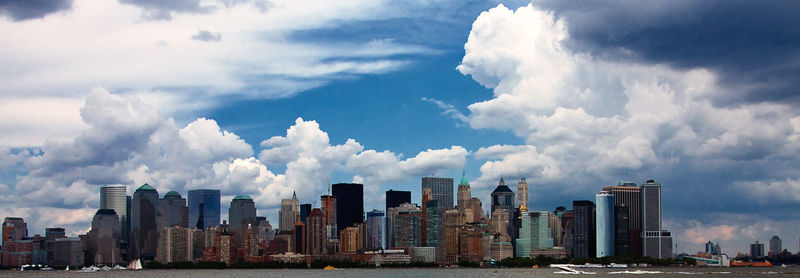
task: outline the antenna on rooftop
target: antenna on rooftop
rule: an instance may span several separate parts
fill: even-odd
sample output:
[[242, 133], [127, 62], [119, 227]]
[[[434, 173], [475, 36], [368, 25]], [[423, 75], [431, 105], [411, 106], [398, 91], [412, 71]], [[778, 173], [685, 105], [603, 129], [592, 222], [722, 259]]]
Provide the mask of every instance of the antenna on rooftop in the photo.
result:
[[331, 195], [331, 191], [329, 179], [330, 178], [326, 177], [326, 181], [328, 188], [328, 195]]

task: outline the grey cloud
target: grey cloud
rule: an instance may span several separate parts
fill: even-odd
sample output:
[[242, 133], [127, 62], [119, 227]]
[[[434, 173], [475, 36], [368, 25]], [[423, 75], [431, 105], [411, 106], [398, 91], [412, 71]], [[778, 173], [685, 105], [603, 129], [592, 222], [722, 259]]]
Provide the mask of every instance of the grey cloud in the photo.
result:
[[556, 16], [566, 20], [571, 38], [567, 44], [573, 51], [584, 52], [606, 59], [627, 59], [632, 61], [667, 64], [673, 67], [686, 69], [700, 67], [711, 69], [720, 75], [722, 84], [728, 86], [728, 95], [715, 101], [719, 104], [772, 101], [800, 101], [800, 39], [800, 1], [662, 1], [650, 2], [613, 0], [582, 2], [545, 0], [533, 4], [552, 11]]
[[206, 30], [198, 30], [198, 33], [197, 33], [191, 37], [194, 40], [210, 42], [217, 42], [222, 40], [222, 38], [221, 34], [217, 32], [213, 32]]
[[172, 16], [172, 13], [203, 13], [211, 11], [213, 7], [201, 5], [201, 0], [173, 0], [169, 1], [153, 0], [119, 0], [120, 3], [133, 5], [142, 8], [144, 11], [143, 17], [147, 19], [156, 20], [170, 20]]
[[0, 14], [5, 15], [15, 21], [19, 21], [32, 19], [41, 18], [49, 14], [65, 10], [71, 10], [73, 0], [2, 0], [0, 3]]

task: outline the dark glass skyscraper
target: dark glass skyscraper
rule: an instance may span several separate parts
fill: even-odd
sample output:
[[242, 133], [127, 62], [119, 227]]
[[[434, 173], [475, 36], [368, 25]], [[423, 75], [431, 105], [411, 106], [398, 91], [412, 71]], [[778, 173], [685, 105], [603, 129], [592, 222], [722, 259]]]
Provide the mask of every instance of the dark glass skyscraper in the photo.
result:
[[391, 190], [386, 191], [385, 196], [385, 208], [388, 213], [389, 208], [397, 207], [404, 203], [411, 203], [411, 191], [396, 191], [389, 189]]
[[254, 201], [248, 195], [239, 195], [234, 197], [230, 204], [229, 213], [229, 220], [230, 230], [233, 232], [235, 240], [235, 247], [240, 248], [244, 240], [244, 233], [249, 225], [254, 228], [256, 227], [256, 214], [257, 214]]
[[299, 215], [300, 221], [305, 223], [307, 218], [311, 211], [312, 205], [310, 204], [300, 204], [300, 213]]
[[137, 189], [133, 196], [131, 207], [131, 251], [131, 259], [142, 258], [155, 258], [159, 234], [157, 230], [156, 215], [159, 202], [158, 193], [155, 188], [148, 184], [144, 184]]
[[220, 217], [220, 190], [208, 189], [188, 190], [188, 203], [189, 211], [188, 215], [190, 228], [204, 229], [215, 226], [219, 226], [221, 220]]
[[358, 223], [363, 223], [364, 214], [363, 203], [363, 184], [344, 183], [332, 184], [332, 194], [336, 199], [337, 234], [343, 229]]
[[573, 257], [578, 258], [586, 258], [595, 257], [596, 251], [595, 247], [594, 216], [594, 203], [587, 200], [582, 200], [580, 201], [573, 201], [574, 220], [573, 233]]
[[439, 206], [444, 209], [454, 208], [454, 181], [452, 178], [430, 177], [422, 177], [422, 188], [430, 188], [432, 193], [432, 200], [439, 200]]

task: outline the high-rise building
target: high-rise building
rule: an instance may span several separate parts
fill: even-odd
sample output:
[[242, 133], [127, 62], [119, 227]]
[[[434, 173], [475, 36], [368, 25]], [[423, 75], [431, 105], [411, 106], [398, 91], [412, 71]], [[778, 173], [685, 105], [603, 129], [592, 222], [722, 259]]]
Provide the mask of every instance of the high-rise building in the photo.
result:
[[249, 228], [256, 226], [256, 209], [255, 204], [251, 197], [244, 195], [238, 195], [231, 200], [229, 211], [229, 218], [228, 222], [230, 226], [229, 229], [234, 236], [233, 245], [235, 249], [242, 248], [244, 240], [244, 232]]
[[314, 208], [309, 214], [306, 220], [306, 232], [307, 234], [306, 239], [307, 251], [306, 253], [314, 257], [322, 256], [327, 254], [327, 248], [326, 215], [320, 208]]
[[520, 215], [521, 225], [518, 238], [515, 242], [517, 246], [515, 249], [516, 257], [530, 257], [531, 252], [537, 250], [544, 250], [551, 249], [554, 247], [551, 229], [549, 225], [550, 219], [550, 213], [546, 211], [530, 212], [526, 210], [521, 210]]
[[662, 259], [672, 258], [672, 237], [670, 232], [662, 228], [661, 213], [661, 184], [649, 179], [640, 188], [641, 195], [642, 227], [643, 236], [642, 245], [642, 250], [643, 256]]
[[463, 210], [449, 209], [444, 211], [442, 244], [441, 245], [440, 257], [442, 258], [442, 263], [449, 265], [458, 264], [459, 260], [459, 234], [460, 228], [464, 222], [465, 215]]
[[[443, 214], [442, 216], [443, 209], [439, 205], [439, 201], [434, 199], [426, 202], [425, 217], [425, 232], [426, 230], [425, 241], [427, 247], [437, 247], [437, 255], [438, 255], [441, 248], [443, 228]], [[437, 259], [441, 258], [437, 256]]]
[[361, 244], [362, 240], [361, 239], [363, 235], [361, 233], [360, 225], [363, 225], [363, 223], [359, 223], [345, 228], [340, 231], [341, 247], [341, 253], [355, 253], [362, 248]]
[[66, 238], [65, 228], [46, 228], [45, 235], [46, 245], [45, 249], [47, 253], [47, 260], [53, 260], [54, 256], [54, 244], [56, 239], [61, 238]]
[[384, 235], [383, 230], [385, 226], [384, 220], [385, 218], [385, 212], [378, 210], [373, 210], [367, 213], [367, 223], [366, 230], [367, 228], [366, 239], [366, 249], [373, 250], [380, 249], [384, 249], [383, 242], [384, 244], [383, 235]]
[[53, 258], [49, 264], [56, 266], [69, 266], [74, 268], [84, 266], [84, 250], [82, 240], [78, 237], [70, 237], [66, 238], [56, 238], [53, 245], [54, 247], [54, 253]]
[[193, 261], [193, 235], [192, 230], [184, 227], [174, 226], [172, 227], [165, 227], [161, 229], [159, 239], [159, 248], [157, 257], [157, 261], [164, 264], [175, 262]]
[[455, 207], [453, 203], [454, 199], [453, 192], [454, 182], [452, 178], [430, 177], [422, 177], [422, 188], [430, 188], [432, 193], [432, 200], [439, 200], [439, 206], [444, 209]]
[[466, 178], [464, 169], [462, 173], [462, 178], [458, 185], [457, 194], [457, 206], [459, 210], [466, 210], [471, 208], [468, 204], [472, 197], [471, 194], [471, 190], [470, 185]]
[[294, 230], [294, 246], [293, 251], [298, 254], [305, 254], [306, 250], [306, 233], [305, 224], [298, 218], [295, 223]]
[[188, 193], [188, 223], [191, 228], [203, 229], [204, 230], [211, 227], [220, 225], [221, 221], [221, 211], [220, 190], [212, 189], [199, 189], [197, 190], [189, 190]]
[[299, 210], [299, 202], [296, 196], [296, 192], [293, 192], [293, 195], [291, 199], [283, 199], [281, 202], [281, 208], [279, 214], [279, 229], [282, 231], [293, 231], [296, 220], [298, 220], [300, 211]]
[[775, 235], [771, 238], [770, 242], [770, 246], [769, 249], [771, 253], [771, 256], [778, 256], [782, 251], [782, 242], [781, 238], [776, 235]]
[[336, 198], [331, 195], [321, 195], [321, 202], [322, 203], [321, 210], [325, 214], [326, 220], [326, 237], [329, 239], [334, 239], [338, 237], [337, 229], [336, 212]]
[[390, 208], [397, 207], [404, 203], [411, 203], [411, 191], [396, 191], [391, 189], [385, 192], [385, 207], [387, 213]]
[[2, 225], [2, 249], [0, 253], [0, 257], [2, 257], [2, 266], [11, 267], [18, 267], [24, 265], [33, 263], [33, 242], [28, 237], [27, 225], [21, 217], [6, 217]]
[[159, 234], [156, 218], [159, 205], [159, 198], [157, 190], [150, 185], [145, 183], [134, 192], [131, 207], [131, 232], [130, 236], [131, 240], [131, 259], [142, 258], [154, 259], [157, 253], [158, 238]]
[[391, 239], [391, 245], [388, 247], [420, 247], [425, 239], [421, 235], [421, 230], [426, 226], [422, 222], [422, 210], [418, 205], [410, 203], [404, 203], [399, 206], [390, 208], [388, 214], [388, 221], [391, 222], [391, 229], [389, 233]]
[[759, 241], [754, 242], [756, 243], [750, 244], [750, 251], [749, 256], [752, 258], [756, 259], [763, 258], [765, 254], [764, 253], [764, 244], [759, 242]]
[[628, 252], [630, 252], [629, 227], [629, 211], [626, 204], [614, 205], [614, 256], [628, 257], [632, 255]]
[[[635, 257], [642, 257], [642, 242], [641, 231], [642, 227], [641, 220], [641, 199], [640, 188], [634, 183], [621, 181], [616, 185], [603, 187], [603, 191], [610, 192], [614, 197], [615, 206], [625, 205], [628, 217], [628, 236], [627, 251], [621, 249], [617, 251], [615, 248], [616, 255], [625, 255]], [[618, 228], [614, 233], [621, 233]]]
[[274, 239], [275, 233], [269, 221], [264, 217], [260, 216], [256, 218], [256, 222], [257, 230], [259, 234], [259, 240], [262, 242], [268, 242]]
[[594, 213], [594, 203], [587, 200], [582, 200], [580, 201], [573, 201], [574, 220], [573, 221], [573, 248], [572, 253], [574, 258], [590, 258], [596, 255], [595, 250]]
[[528, 185], [526, 181], [526, 178], [522, 178], [518, 184], [517, 191], [517, 206], [515, 207], [523, 207], [530, 209], [529, 205], [528, 204]]
[[100, 188], [100, 209], [113, 209], [119, 218], [120, 226], [120, 234], [121, 245], [123, 248], [128, 245], [130, 228], [128, 227], [129, 221], [128, 217], [129, 213], [128, 208], [127, 186], [121, 185], [116, 185], [114, 186], [104, 186]]
[[91, 230], [88, 234], [87, 255], [88, 261], [85, 263], [96, 265], [102, 264], [105, 265], [114, 265], [123, 263], [121, 256], [120, 243], [120, 225], [118, 217], [114, 209], [98, 209], [93, 219]]
[[312, 205], [310, 204], [301, 204], [300, 206], [300, 210], [299, 217], [300, 221], [305, 223], [307, 217], [311, 211]]
[[336, 199], [336, 212], [337, 230], [340, 234], [342, 229], [358, 224], [363, 223], [364, 215], [363, 188], [363, 184], [347, 183], [332, 184], [332, 194]]
[[467, 216], [467, 222], [480, 222], [483, 217], [482, 203], [480, 199], [475, 197], [472, 197], [468, 203], [468, 207], [470, 208], [470, 212], [471, 214]]
[[714, 255], [719, 255], [722, 253], [720, 249], [719, 243], [716, 243], [716, 244], [710, 241], [708, 241], [705, 245], [705, 253], [711, 254]]
[[614, 197], [611, 193], [604, 191], [596, 194], [596, 245], [596, 257], [600, 258], [608, 256], [614, 256], [614, 205]]
[[164, 227], [179, 227], [188, 228], [188, 208], [185, 200], [177, 191], [168, 191], [159, 202], [159, 212], [157, 216], [157, 223], [159, 230]]
[[501, 178], [498, 185], [491, 194], [491, 205], [492, 219], [499, 218], [494, 214], [500, 210], [505, 214], [504, 219], [507, 221], [506, 226], [506, 234], [510, 237], [512, 241], [516, 239], [516, 229], [514, 225], [516, 207], [515, 204], [515, 194], [509, 187], [505, 185], [503, 178]]

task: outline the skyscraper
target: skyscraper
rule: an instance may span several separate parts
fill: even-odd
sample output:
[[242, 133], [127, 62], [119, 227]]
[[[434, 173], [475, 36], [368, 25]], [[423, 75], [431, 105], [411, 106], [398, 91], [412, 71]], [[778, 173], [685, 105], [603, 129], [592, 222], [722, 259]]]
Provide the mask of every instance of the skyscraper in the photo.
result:
[[523, 207], [530, 209], [529, 205], [528, 204], [528, 185], [526, 181], [526, 178], [522, 178], [518, 184], [517, 191], [517, 207]]
[[776, 235], [775, 235], [771, 238], [770, 243], [770, 247], [769, 247], [772, 257], [776, 256], [782, 252], [782, 242], [781, 238]]
[[425, 218], [425, 227], [426, 235], [425, 241], [427, 247], [437, 247], [437, 259], [440, 259], [439, 255], [439, 251], [441, 247], [442, 240], [443, 222], [443, 214], [442, 216], [443, 209], [439, 205], [439, 200], [433, 200], [426, 201]]
[[326, 219], [326, 237], [329, 239], [334, 239], [338, 237], [337, 231], [336, 210], [336, 198], [331, 195], [322, 195], [321, 200], [322, 204], [321, 209], [325, 215]]
[[379, 210], [373, 210], [367, 213], [367, 223], [366, 230], [367, 228], [366, 239], [366, 248], [371, 250], [380, 249], [384, 249], [384, 242], [383, 238], [384, 234], [383, 229], [385, 226], [384, 220], [385, 216], [384, 212]]
[[763, 258], [764, 256], [764, 244], [759, 242], [759, 241], [754, 242], [756, 243], [750, 244], [750, 251], [749, 256], [752, 258], [756, 259]]
[[530, 251], [552, 249], [554, 245], [550, 227], [549, 228], [550, 217], [550, 213], [545, 211], [533, 212], [529, 212], [526, 210], [521, 210], [520, 215], [521, 225], [518, 238], [516, 241], [517, 246], [515, 249], [516, 257], [530, 257]]
[[596, 257], [600, 258], [608, 256], [614, 256], [614, 197], [610, 192], [602, 191], [596, 195]]
[[28, 236], [27, 225], [21, 217], [6, 217], [2, 225], [2, 253], [0, 253], [0, 257], [2, 257], [2, 266], [11, 267], [18, 267], [26, 264], [30, 264], [33, 262], [32, 241], [28, 240]]
[[411, 191], [396, 191], [391, 189], [385, 192], [385, 208], [387, 212], [390, 208], [399, 206], [404, 203], [411, 203]]
[[629, 210], [625, 204], [614, 205], [614, 256], [620, 256], [627, 257], [631, 256], [630, 251], [630, 246], [629, 221], [630, 223], [629, 214]]
[[594, 203], [587, 200], [582, 200], [580, 201], [573, 201], [573, 209], [574, 213], [573, 224], [573, 251], [572, 253], [574, 258], [587, 258], [594, 257], [596, 248], [595, 244], [594, 221]]
[[363, 188], [363, 184], [347, 183], [332, 184], [332, 194], [336, 199], [336, 210], [337, 232], [341, 233], [342, 229], [358, 224], [363, 223], [364, 215]]
[[306, 235], [307, 254], [315, 257], [325, 255], [327, 250], [326, 215], [320, 208], [314, 208], [309, 214], [306, 220]]
[[118, 185], [114, 186], [104, 186], [100, 188], [100, 209], [113, 209], [119, 218], [120, 226], [120, 239], [126, 247], [129, 239], [128, 215], [127, 196], [127, 187], [123, 185]]
[[120, 221], [114, 209], [98, 209], [93, 219], [92, 223], [91, 230], [88, 234], [87, 250], [88, 254], [87, 258], [90, 259], [85, 263], [96, 265], [100, 264], [109, 265], [114, 265], [122, 263], [120, 245]]
[[279, 214], [279, 229], [282, 231], [293, 231], [295, 222], [299, 217], [299, 202], [297, 199], [296, 194], [294, 191], [291, 199], [283, 199], [281, 202], [281, 208]]
[[131, 259], [142, 258], [155, 258], [157, 251], [158, 238], [159, 234], [156, 219], [159, 201], [158, 190], [146, 183], [137, 189], [133, 195], [131, 210]]
[[388, 247], [420, 247], [425, 239], [421, 235], [421, 230], [424, 229], [425, 223], [421, 223], [422, 215], [422, 211], [420, 207], [415, 204], [409, 203], [404, 203], [399, 206], [390, 208], [388, 214], [388, 220], [391, 224], [390, 227], [392, 228], [389, 233], [391, 240], [391, 245]]
[[186, 204], [186, 200], [176, 191], [170, 191], [165, 194], [163, 198], [159, 200], [159, 212], [157, 216], [157, 222], [159, 233], [161, 228], [166, 227], [174, 227], [176, 226], [184, 228], [188, 228], [188, 208]]
[[230, 226], [230, 230], [234, 235], [234, 248], [241, 248], [244, 241], [244, 232], [250, 227], [254, 227], [257, 225], [256, 220], [256, 209], [254, 201], [248, 195], [238, 195], [231, 200], [229, 211], [229, 218], [228, 222]]
[[206, 229], [214, 226], [218, 226], [221, 222], [220, 215], [221, 211], [220, 190], [210, 189], [200, 189], [196, 190], [188, 190], [188, 207], [189, 211], [188, 216], [189, 227], [201, 229], [205, 230]]
[[[634, 257], [642, 257], [642, 242], [641, 231], [642, 227], [641, 220], [641, 210], [640, 189], [635, 183], [627, 182], [618, 182], [617, 186], [607, 186], [601, 190], [610, 192], [614, 197], [615, 206], [625, 205], [628, 217], [628, 229], [627, 234], [628, 236], [627, 251], [617, 252], [623, 250], [615, 250], [615, 255], [626, 255]], [[615, 230], [618, 235], [621, 231]]]
[[466, 178], [464, 169], [462, 173], [462, 178], [458, 185], [457, 194], [457, 206], [459, 210], [471, 209], [468, 204], [468, 203], [472, 197], [471, 192], [470, 185]]
[[670, 232], [662, 229], [661, 216], [661, 184], [657, 183], [653, 180], [649, 180], [640, 186], [641, 198], [642, 222], [642, 229], [644, 236], [642, 243], [642, 248], [643, 256], [647, 256], [660, 259], [671, 258], [672, 254], [672, 238]]
[[494, 214], [500, 211], [507, 215], [503, 218], [508, 221], [506, 225], [506, 233], [510, 238], [512, 242], [516, 240], [517, 234], [516, 228], [514, 226], [514, 220], [516, 220], [514, 216], [516, 210], [515, 201], [515, 194], [509, 187], [505, 185], [503, 178], [501, 178], [498, 185], [491, 194], [491, 210], [493, 219], [498, 218]]
[[312, 205], [310, 204], [301, 204], [300, 207], [299, 217], [300, 221], [305, 223], [306, 222], [306, 218], [309, 214], [311, 211]]
[[454, 182], [452, 178], [430, 177], [422, 177], [422, 188], [430, 188], [432, 192], [432, 200], [440, 200], [438, 204], [441, 208], [445, 209], [454, 207], [453, 203], [454, 199], [453, 192]]

